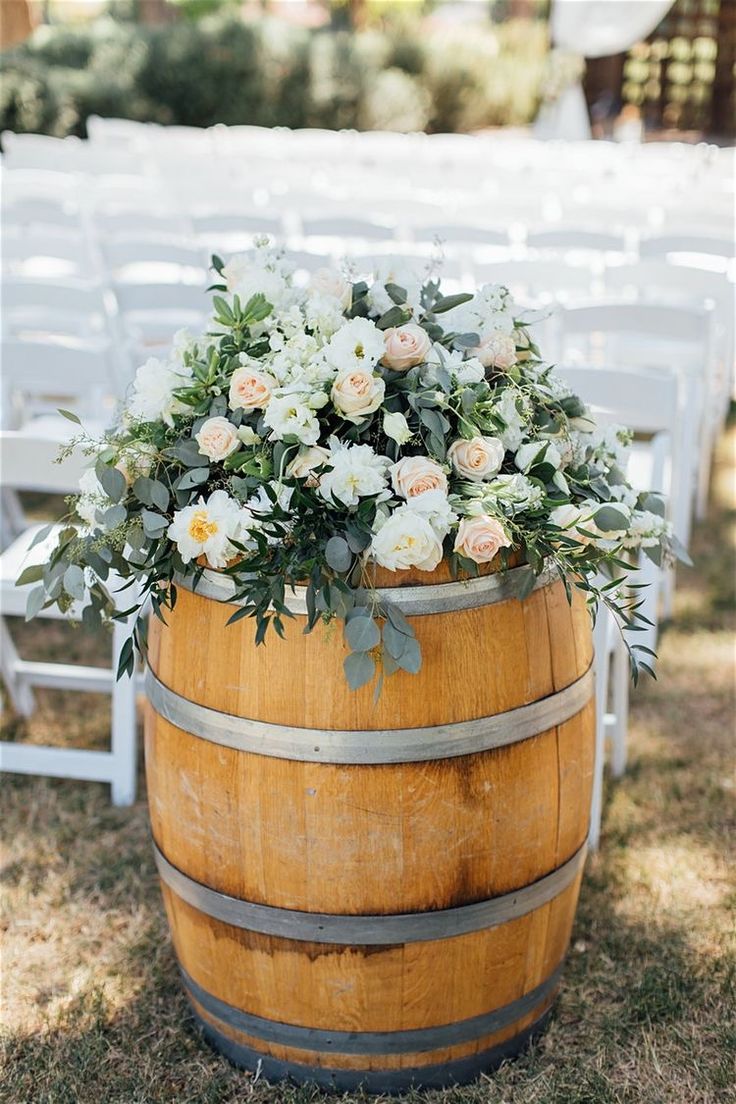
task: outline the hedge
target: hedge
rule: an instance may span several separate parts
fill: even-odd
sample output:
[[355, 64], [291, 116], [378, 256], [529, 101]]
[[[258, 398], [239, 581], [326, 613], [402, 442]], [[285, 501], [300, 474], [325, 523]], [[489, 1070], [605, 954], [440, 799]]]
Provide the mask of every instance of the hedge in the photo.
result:
[[78, 28], [45, 26], [38, 29], [28, 42], [0, 56], [0, 128], [16, 131], [85, 136], [85, 120], [90, 113], [152, 122], [206, 127], [217, 123], [273, 126], [408, 130], [463, 131], [490, 126], [527, 124], [536, 112], [546, 48], [544, 25], [514, 20], [486, 31], [425, 33], [420, 28], [397, 37], [373, 31], [304, 30], [270, 18], [249, 24], [230, 14], [220, 14], [194, 22], [183, 21], [160, 29], [102, 19]]

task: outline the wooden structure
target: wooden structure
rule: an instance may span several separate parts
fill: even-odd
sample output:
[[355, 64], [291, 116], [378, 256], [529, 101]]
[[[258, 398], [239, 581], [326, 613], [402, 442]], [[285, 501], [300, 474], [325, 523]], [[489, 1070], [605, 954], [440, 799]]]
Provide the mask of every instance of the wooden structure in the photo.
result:
[[523, 568], [453, 583], [442, 566], [436, 573], [384, 577], [409, 584], [391, 594], [414, 624], [425, 658], [420, 675], [392, 675], [375, 705], [371, 688], [352, 693], [343, 680], [340, 630], [325, 625], [304, 636], [304, 595], [298, 590], [288, 599], [296, 615], [285, 636], [255, 648], [253, 622], [243, 618], [228, 628], [230, 583], [207, 571], [194, 593], [180, 586], [175, 610], [151, 627], [146, 759], [153, 836], [172, 935], [188, 995], [207, 1037], [236, 1064], [335, 1088], [365, 1085], [372, 1092], [466, 1081], [518, 1050], [543, 1024], [555, 994], [575, 912], [587, 838], [594, 739], [590, 620], [582, 600], [569, 605], [561, 581], [545, 578], [523, 602], [513, 596]]

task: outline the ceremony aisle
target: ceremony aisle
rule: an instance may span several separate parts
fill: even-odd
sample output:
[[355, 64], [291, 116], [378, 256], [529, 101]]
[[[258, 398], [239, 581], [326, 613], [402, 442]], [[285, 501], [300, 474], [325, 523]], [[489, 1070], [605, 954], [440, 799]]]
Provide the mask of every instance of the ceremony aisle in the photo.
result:
[[[710, 516], [697, 529], [692, 554], [698, 570], [680, 569], [674, 624], [662, 635], [658, 684], [647, 680], [632, 698], [630, 767], [606, 802], [601, 852], [590, 860], [562, 992], [550, 1027], [537, 1049], [470, 1087], [403, 1097], [438, 1104], [712, 1104], [729, 1100], [736, 1033], [736, 960], [727, 936], [736, 887], [729, 883], [728, 855], [734, 847], [733, 718], [734, 701], [732, 560], [736, 503], [734, 456], [736, 430], [732, 428], [718, 451]], [[4, 780], [2, 814], [8, 843], [3, 859], [5, 1024], [6, 1073], [0, 1101], [40, 1104], [305, 1104], [326, 1099], [317, 1089], [267, 1085], [232, 1068], [198, 1039], [177, 976], [154, 867], [145, 803], [141, 798], [133, 811], [110, 808], [105, 786], [18, 777]], [[57, 692], [43, 691], [39, 712], [16, 733], [39, 743], [66, 731], [70, 742], [101, 747], [107, 732], [105, 700], [80, 712]], [[35, 623], [24, 628], [20, 643], [46, 648], [49, 659], [72, 648], [95, 663], [95, 643], [68, 629]], [[355, 1103], [369, 1098], [352, 1094], [331, 1099]]]

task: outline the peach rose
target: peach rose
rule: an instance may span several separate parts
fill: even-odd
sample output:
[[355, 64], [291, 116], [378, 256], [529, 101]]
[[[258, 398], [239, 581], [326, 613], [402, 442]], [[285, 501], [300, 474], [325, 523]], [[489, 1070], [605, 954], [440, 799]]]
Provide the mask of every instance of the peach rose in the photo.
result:
[[225, 417], [213, 417], [206, 421], [195, 436], [200, 451], [211, 460], [220, 461], [224, 459], [238, 448], [241, 443], [234, 426]]
[[315, 469], [327, 463], [330, 459], [331, 453], [326, 449], [319, 446], [302, 446], [297, 455], [287, 466], [286, 475], [291, 478], [307, 479], [307, 485], [312, 486], [317, 484], [318, 480], [313, 474]]
[[336, 378], [332, 387], [331, 396], [334, 407], [343, 418], [356, 424], [360, 423], [367, 415], [375, 411], [381, 404], [385, 391], [385, 381], [369, 372], [356, 368], [341, 372]]
[[392, 485], [396, 494], [408, 500], [429, 491], [440, 490], [444, 495], [447, 491], [447, 478], [442, 468], [436, 462], [425, 456], [412, 456], [403, 458], [390, 468]]
[[382, 360], [383, 365], [395, 371], [405, 371], [424, 362], [431, 348], [432, 343], [425, 330], [414, 322], [401, 326], [387, 329], [384, 334], [385, 351]]
[[470, 355], [475, 357], [486, 367], [493, 367], [501, 369], [508, 369], [516, 363], [517, 359], [515, 338], [511, 335], [495, 329], [482, 338], [478, 347], [469, 350]]
[[503, 461], [505, 451], [502, 443], [498, 438], [477, 436], [469, 440], [459, 438], [449, 447], [448, 456], [456, 472], [464, 478], [477, 483], [494, 476], [499, 471]]
[[234, 410], [238, 409], [251, 410], [265, 408], [270, 400], [272, 391], [277, 385], [277, 381], [270, 375], [247, 366], [236, 369], [231, 378], [229, 393], [229, 407]]
[[501, 524], [495, 519], [485, 514], [473, 517], [463, 518], [459, 525], [454, 546], [454, 551], [478, 564], [491, 562], [502, 547], [511, 547], [511, 542]]

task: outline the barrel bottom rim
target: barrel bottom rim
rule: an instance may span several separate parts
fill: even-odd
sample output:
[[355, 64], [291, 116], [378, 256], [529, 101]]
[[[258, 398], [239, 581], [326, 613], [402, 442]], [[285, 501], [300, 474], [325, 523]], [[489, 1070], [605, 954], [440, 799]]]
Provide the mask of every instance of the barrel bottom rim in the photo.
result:
[[372, 1094], [397, 1095], [412, 1089], [440, 1089], [471, 1084], [482, 1074], [494, 1071], [506, 1060], [517, 1057], [544, 1033], [552, 1013], [552, 1006], [546, 1008], [543, 1014], [519, 1033], [478, 1053], [442, 1063], [399, 1069], [356, 1070], [326, 1067], [314, 1067], [269, 1056], [234, 1040], [220, 1031], [200, 1015], [190, 1002], [191, 1013], [205, 1040], [234, 1066], [249, 1072], [257, 1072], [271, 1083], [290, 1081], [297, 1084], [318, 1086], [323, 1089], [341, 1092], [363, 1090]]

